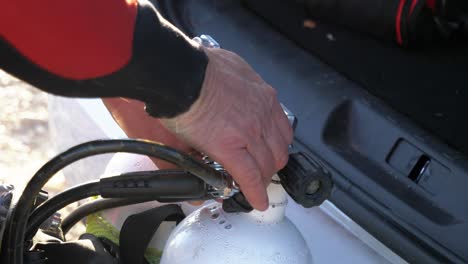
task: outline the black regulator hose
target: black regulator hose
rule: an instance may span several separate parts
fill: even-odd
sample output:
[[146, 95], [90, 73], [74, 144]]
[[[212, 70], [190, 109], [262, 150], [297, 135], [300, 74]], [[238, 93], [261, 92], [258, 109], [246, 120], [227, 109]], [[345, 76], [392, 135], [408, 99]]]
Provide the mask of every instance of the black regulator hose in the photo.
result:
[[43, 203], [34, 210], [30, 216], [28, 222], [28, 227], [26, 233], [26, 242], [34, 236], [41, 224], [45, 221], [57, 211], [74, 202], [90, 197], [99, 195], [105, 198], [139, 198], [148, 200], [152, 200], [176, 202], [199, 199], [205, 199], [212, 198], [207, 195], [208, 186], [204, 182], [195, 176], [185, 171], [176, 169], [170, 170], [163, 170], [132, 172], [126, 173], [116, 176], [106, 177], [99, 180], [89, 182], [66, 190], [56, 195]]
[[28, 228], [26, 234], [27, 241], [34, 236], [40, 225], [45, 221], [53, 214], [59, 210], [72, 203], [90, 197], [94, 196], [99, 195], [99, 180], [91, 181], [68, 189], [54, 196], [46, 201], [33, 211], [28, 221]]
[[50, 178], [63, 168], [72, 163], [83, 158], [99, 154], [121, 152], [140, 154], [158, 158], [173, 163], [182, 169], [189, 171], [213, 187], [222, 189], [224, 186], [224, 180], [221, 174], [210, 167], [202, 163], [187, 155], [181, 153], [174, 149], [155, 142], [139, 140], [125, 139], [118, 140], [101, 140], [88, 142], [71, 148], [46, 163], [30, 180], [7, 218], [2, 244], [1, 257], [2, 263], [17, 264], [23, 264], [24, 242], [27, 222], [36, 197], [40, 191]]
[[72, 227], [76, 225], [80, 220], [94, 213], [109, 209], [130, 205], [153, 201], [155, 200], [151, 198], [105, 198], [103, 199], [98, 199], [89, 201], [81, 205], [70, 213], [70, 214], [63, 219], [61, 226], [63, 234], [66, 235]]

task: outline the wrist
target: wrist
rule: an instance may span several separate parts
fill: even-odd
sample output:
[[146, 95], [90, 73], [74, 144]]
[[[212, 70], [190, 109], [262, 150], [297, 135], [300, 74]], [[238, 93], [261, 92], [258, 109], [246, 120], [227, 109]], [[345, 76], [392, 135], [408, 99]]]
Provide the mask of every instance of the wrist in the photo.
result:
[[187, 111], [199, 95], [208, 61], [206, 54], [197, 43], [191, 40], [179, 30], [159, 15], [152, 5], [145, 1], [141, 1], [138, 7], [138, 18], [135, 25], [133, 57], [130, 63], [135, 66], [131, 75], [139, 76], [143, 78], [132, 78], [132, 85], [135, 93], [146, 103], [147, 112], [152, 116], [158, 118], [170, 118]]
[[169, 118], [161, 118], [161, 121], [164, 126], [177, 135], [183, 135], [186, 127], [198, 122], [202, 117], [211, 114], [216, 114], [207, 110], [212, 109], [219, 91], [218, 87], [219, 83], [217, 79], [218, 71], [223, 69], [215, 49], [203, 48], [204, 51], [208, 59], [208, 63], [206, 67], [205, 74], [198, 98], [191, 105], [188, 110], [176, 116]]

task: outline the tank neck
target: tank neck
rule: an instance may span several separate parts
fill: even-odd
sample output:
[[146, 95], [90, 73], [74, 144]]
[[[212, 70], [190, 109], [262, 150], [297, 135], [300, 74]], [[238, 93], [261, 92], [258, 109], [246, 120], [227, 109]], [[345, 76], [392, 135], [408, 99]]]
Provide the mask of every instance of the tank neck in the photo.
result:
[[269, 200], [269, 208], [265, 211], [260, 211], [254, 210], [248, 214], [248, 216], [254, 218], [257, 222], [266, 224], [275, 223], [279, 222], [283, 220], [285, 216], [285, 211], [288, 200], [287, 195], [281, 184], [272, 183], [267, 187], [267, 192]]

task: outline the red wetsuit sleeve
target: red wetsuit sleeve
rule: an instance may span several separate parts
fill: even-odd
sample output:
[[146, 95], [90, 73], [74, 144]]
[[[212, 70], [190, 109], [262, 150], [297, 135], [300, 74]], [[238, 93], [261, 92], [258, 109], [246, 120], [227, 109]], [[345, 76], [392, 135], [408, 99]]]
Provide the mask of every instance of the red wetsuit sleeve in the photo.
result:
[[9, 73], [45, 91], [58, 95], [72, 97], [127, 97], [146, 102], [148, 113], [156, 117], [173, 117], [188, 110], [198, 97], [203, 81], [208, 58], [200, 47], [162, 17], [152, 4], [145, 0], [0, 0], [0, 68]]
[[113, 72], [119, 69], [129, 61], [132, 55], [133, 36], [137, 10], [137, 0], [131, 0], [4, 0], [0, 0], [1, 4], [0, 27], [0, 36], [17, 49], [24, 57], [46, 70], [61, 77], [78, 80], [102, 76]]

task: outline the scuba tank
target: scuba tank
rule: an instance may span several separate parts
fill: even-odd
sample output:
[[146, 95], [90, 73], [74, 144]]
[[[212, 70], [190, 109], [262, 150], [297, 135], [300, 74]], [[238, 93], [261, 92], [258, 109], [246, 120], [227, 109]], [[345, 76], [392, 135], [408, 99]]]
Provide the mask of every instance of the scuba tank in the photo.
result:
[[308, 264], [312, 263], [312, 257], [304, 239], [293, 223], [284, 215], [288, 199], [286, 193], [280, 184], [272, 183], [267, 190], [270, 202], [269, 207], [266, 211], [262, 212], [254, 210], [248, 213], [226, 213], [220, 204], [215, 203], [207, 205], [197, 210], [188, 216], [178, 225], [169, 238], [164, 249], [160, 264], [169, 264], [190, 263], [194, 264], [229, 263], [240, 263], [244, 264], [255, 263], [285, 263]]

